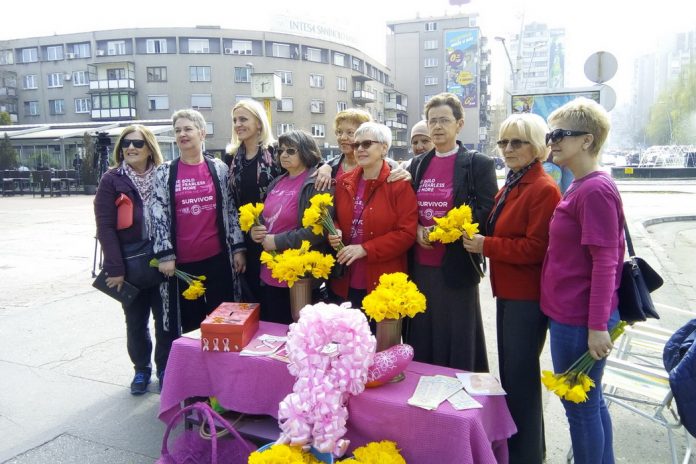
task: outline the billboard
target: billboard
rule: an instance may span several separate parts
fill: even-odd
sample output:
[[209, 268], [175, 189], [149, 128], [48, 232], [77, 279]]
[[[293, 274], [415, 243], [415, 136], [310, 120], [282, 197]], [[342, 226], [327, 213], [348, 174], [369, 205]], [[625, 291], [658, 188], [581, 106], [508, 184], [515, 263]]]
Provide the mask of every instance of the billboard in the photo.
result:
[[479, 50], [479, 30], [474, 28], [462, 28], [464, 29], [449, 30], [445, 32], [445, 85], [446, 91], [458, 95], [464, 108], [478, 107], [478, 72]]
[[594, 100], [599, 103], [604, 103], [600, 101], [600, 89], [593, 89], [589, 90], [564, 91], [560, 90], [555, 92], [541, 93], [511, 94], [511, 113], [519, 113], [530, 112], [538, 115], [546, 120], [551, 112], [568, 102], [578, 97], [585, 97]]

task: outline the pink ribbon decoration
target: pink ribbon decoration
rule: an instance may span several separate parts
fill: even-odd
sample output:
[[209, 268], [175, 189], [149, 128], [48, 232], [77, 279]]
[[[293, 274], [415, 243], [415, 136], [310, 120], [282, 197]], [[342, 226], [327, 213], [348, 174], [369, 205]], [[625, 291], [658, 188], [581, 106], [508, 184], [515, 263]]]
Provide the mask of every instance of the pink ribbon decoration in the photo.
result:
[[369, 368], [372, 364], [376, 345], [375, 337], [371, 334], [366, 317], [360, 310], [351, 308], [345, 303], [340, 306], [332, 304], [319, 303], [302, 309], [299, 321], [290, 325], [287, 344], [288, 355], [290, 362], [288, 369], [297, 379], [292, 392], [286, 396], [279, 406], [279, 422], [281, 433], [277, 442], [302, 446], [311, 445], [322, 453], [330, 452], [340, 458], [345, 452], [350, 442], [344, 439], [348, 414], [345, 404], [350, 395], [357, 395], [364, 390]]

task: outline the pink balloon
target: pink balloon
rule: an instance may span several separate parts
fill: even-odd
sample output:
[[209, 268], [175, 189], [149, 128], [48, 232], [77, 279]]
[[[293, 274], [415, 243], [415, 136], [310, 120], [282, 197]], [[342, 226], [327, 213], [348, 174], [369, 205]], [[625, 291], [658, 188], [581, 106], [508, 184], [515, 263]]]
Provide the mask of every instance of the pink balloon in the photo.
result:
[[410, 345], [404, 344], [400, 344], [391, 347], [386, 350], [376, 353], [374, 357], [374, 361], [368, 372], [368, 377], [366, 387], [370, 388], [379, 386], [384, 384], [405, 370], [408, 365], [412, 360], [414, 355], [414, 350]]

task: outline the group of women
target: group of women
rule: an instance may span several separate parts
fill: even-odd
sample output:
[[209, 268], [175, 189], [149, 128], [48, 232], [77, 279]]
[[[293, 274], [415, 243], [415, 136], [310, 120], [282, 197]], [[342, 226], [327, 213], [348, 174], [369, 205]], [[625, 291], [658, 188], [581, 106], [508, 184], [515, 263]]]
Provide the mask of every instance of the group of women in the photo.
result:
[[[363, 297], [376, 286], [382, 273], [407, 272], [427, 298], [427, 311], [406, 322], [403, 337], [414, 348], [416, 360], [472, 371], [489, 371], [479, 297], [481, 257], [488, 257], [493, 294], [496, 298], [498, 354], [501, 379], [518, 433], [509, 440], [510, 462], [539, 463], [545, 458], [544, 433], [538, 361], [549, 325], [554, 370], [561, 373], [588, 349], [597, 361], [589, 375], [600, 386], [604, 361], [612, 346], [608, 332], [617, 321], [617, 291], [623, 254], [623, 216], [620, 196], [610, 177], [599, 171], [598, 155], [610, 129], [606, 112], [592, 100], [578, 99], [552, 112], [548, 123], [533, 114], [514, 114], [501, 125], [498, 146], [509, 169], [503, 188], [498, 189], [493, 159], [467, 149], [456, 139], [465, 122], [459, 97], [446, 93], [435, 96], [425, 105], [425, 119], [411, 134], [417, 144], [433, 147], [415, 158], [406, 171], [387, 158], [392, 138], [388, 127], [373, 122], [369, 113], [354, 108], [337, 114], [334, 127], [341, 154], [327, 165], [311, 135], [303, 131], [289, 131], [274, 141], [263, 107], [254, 101], [243, 101], [234, 106], [230, 165], [203, 155], [206, 122], [196, 110], [177, 111], [172, 118], [181, 157], [164, 165], [154, 137], [144, 126], [130, 126], [119, 136], [114, 153], [117, 166], [103, 177], [95, 202], [99, 238], [103, 246], [109, 286], [119, 286], [125, 278], [120, 245], [151, 236], [161, 272], [167, 277], [159, 286], [142, 291], [135, 303], [125, 308], [129, 352], [136, 372], [130, 392], [145, 393], [149, 382], [151, 343], [146, 324], [151, 308], [155, 319], [157, 375], [162, 383], [171, 340], [194, 328], [222, 301], [260, 301], [263, 320], [291, 323], [289, 293], [286, 283], [274, 279], [258, 259], [262, 250], [275, 251], [298, 247], [304, 239], [320, 249], [332, 251], [346, 272], [329, 280], [329, 299], [360, 305]], [[612, 462], [611, 423], [599, 388], [593, 388], [586, 403], [563, 402], [569, 421], [576, 462]], [[447, 245], [428, 240], [434, 219], [463, 204], [470, 206], [481, 233]], [[334, 193], [336, 234], [321, 237], [302, 227], [302, 216], [312, 196], [321, 190]], [[206, 277], [206, 297], [191, 301], [181, 298], [181, 282], [174, 277], [176, 269]], [[115, 230], [114, 197], [125, 192], [137, 206], [132, 230]], [[555, 161], [573, 172], [575, 180], [562, 198], [557, 185], [541, 166], [551, 150]], [[244, 235], [239, 228], [236, 209], [243, 204], [264, 202], [261, 223]]]

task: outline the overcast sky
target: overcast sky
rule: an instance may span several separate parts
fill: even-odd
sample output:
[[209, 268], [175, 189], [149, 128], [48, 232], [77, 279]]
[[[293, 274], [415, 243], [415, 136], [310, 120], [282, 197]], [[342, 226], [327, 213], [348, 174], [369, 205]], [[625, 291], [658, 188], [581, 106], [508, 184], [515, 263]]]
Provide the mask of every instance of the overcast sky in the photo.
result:
[[501, 44], [491, 39], [496, 36], [510, 36], [519, 31], [522, 24], [541, 21], [552, 27], [566, 27], [566, 73], [568, 86], [585, 86], [593, 84], [583, 77], [582, 66], [587, 56], [599, 50], [612, 52], [619, 60], [619, 72], [608, 84], [615, 88], [620, 102], [628, 98], [633, 70], [633, 58], [639, 54], [652, 52], [665, 38], [677, 32], [696, 29], [696, 0], [633, 1], [607, 0], [474, 0], [462, 7], [452, 7], [447, 0], [401, 0], [391, 1], [355, 0], [348, 2], [296, 0], [235, 0], [226, 2], [203, 0], [184, 2], [156, 0], [120, 0], [116, 2], [70, 0], [54, 1], [38, 0], [28, 3], [17, 0], [3, 1], [0, 40], [107, 29], [138, 27], [189, 27], [197, 25], [218, 25], [225, 28], [260, 29], [269, 23], [269, 14], [282, 14], [308, 18], [349, 28], [364, 44], [360, 47], [376, 58], [384, 60], [385, 25], [387, 21], [461, 13], [478, 12], [483, 35], [488, 36], [493, 60], [494, 88], [501, 88], [508, 66]]

